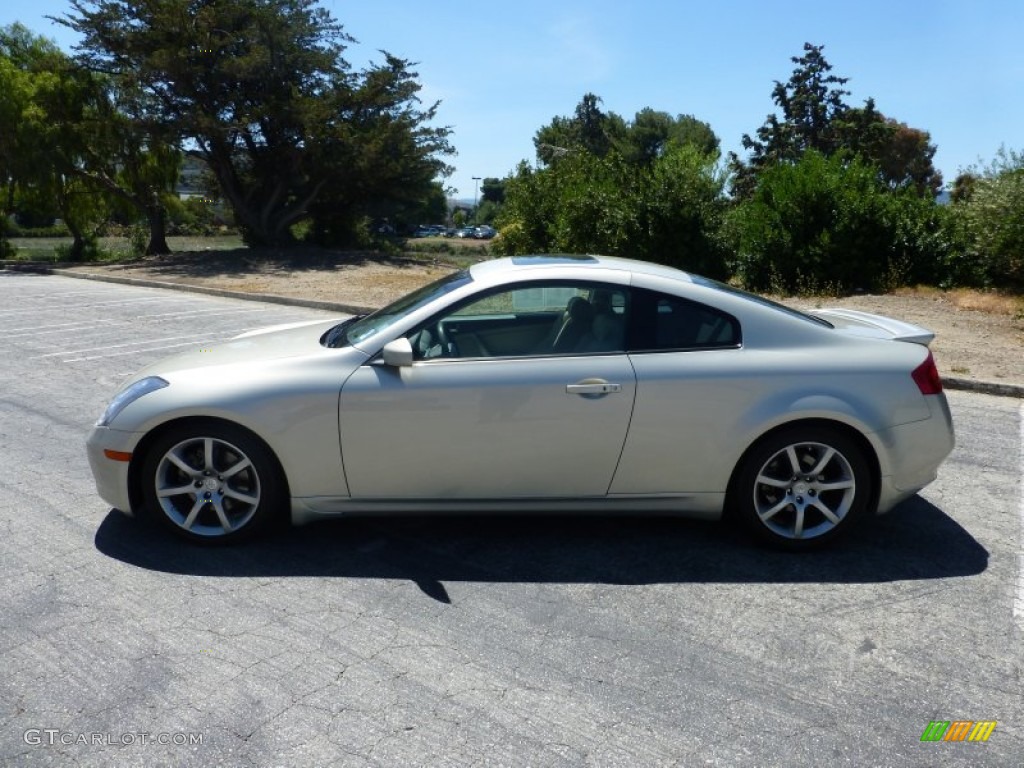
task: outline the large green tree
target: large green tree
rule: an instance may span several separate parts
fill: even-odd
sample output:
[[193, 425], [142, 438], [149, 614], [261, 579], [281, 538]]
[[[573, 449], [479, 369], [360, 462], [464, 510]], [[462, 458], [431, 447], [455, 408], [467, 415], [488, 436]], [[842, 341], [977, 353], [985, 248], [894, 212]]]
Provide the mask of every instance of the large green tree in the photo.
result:
[[32, 85], [28, 76], [12, 59], [7, 51], [0, 50], [0, 258], [6, 257], [12, 250], [7, 239], [7, 219], [14, 211], [14, 204], [18, 183], [31, 166], [30, 158], [26, 157], [22, 150], [25, 145], [28, 126], [23, 117], [31, 102], [32, 94]]
[[480, 197], [482, 202], [490, 202], [499, 205], [503, 203], [505, 199], [506, 189], [506, 180], [493, 177], [487, 177], [482, 180], [480, 188]]
[[309, 157], [321, 163], [316, 175], [323, 185], [308, 207], [320, 243], [349, 244], [352, 227], [367, 219], [384, 219], [413, 222], [424, 214], [428, 221], [443, 220], [444, 214], [436, 210], [442, 188], [439, 179], [451, 170], [440, 158], [453, 152], [448, 142], [449, 128], [432, 126], [437, 104], [421, 112], [417, 95], [421, 87], [409, 62], [386, 53], [384, 63], [372, 66], [346, 86], [347, 92], [337, 111], [328, 116], [323, 143], [317, 146]]
[[3, 154], [14, 152], [13, 159], [7, 163], [7, 199], [12, 201], [14, 189], [20, 189], [21, 197], [52, 201], [73, 238], [73, 243], [67, 251], [67, 257], [75, 261], [84, 257], [104, 219], [109, 206], [105, 195], [85, 178], [86, 149], [95, 139], [95, 134], [78, 120], [89, 108], [89, 74], [72, 66], [70, 60], [49, 40], [36, 36], [19, 24], [0, 30], [0, 59], [9, 79], [18, 87], [2, 99], [20, 100], [20, 109], [13, 129], [6, 139], [11, 145]]
[[936, 150], [929, 133], [885, 116], [877, 110], [873, 99], [869, 98], [863, 108], [849, 108], [837, 119], [835, 130], [841, 149], [860, 157], [876, 167], [883, 182], [892, 190], [912, 190], [923, 197], [934, 197], [941, 191], [943, 184], [942, 174], [932, 165]]
[[134, 101], [119, 98], [110, 78], [83, 69], [51, 42], [18, 25], [0, 31], [0, 55], [6, 68], [20, 74], [23, 89], [4, 90], [8, 104], [20, 93], [23, 103], [12, 133], [3, 132], [16, 148], [17, 177], [26, 198], [48, 199], [57, 206], [75, 241], [70, 250], [71, 257], [81, 257], [108, 207], [103, 198], [116, 197], [150, 221], [149, 253], [167, 253], [164, 220], [165, 205], [177, 182], [179, 152], [173, 147], [149, 137], [122, 107]]
[[149, 231], [145, 254], [165, 254], [171, 252], [166, 240], [166, 211], [178, 183], [181, 153], [177, 147], [148, 132], [144, 123], [135, 120], [124, 108], [133, 106], [134, 100], [120, 94], [111, 78], [84, 70], [63, 57], [54, 72], [55, 77], [37, 93], [37, 102], [44, 113], [47, 125], [56, 127], [55, 156], [63, 172], [79, 178], [89, 187], [119, 200], [145, 218]]
[[672, 147], [688, 145], [696, 148], [705, 155], [718, 155], [719, 140], [709, 124], [689, 115], [673, 116], [667, 112], [645, 108], [636, 113], [631, 122], [616, 113], [603, 111], [600, 107], [602, 100], [591, 92], [582, 97], [572, 116], [557, 116], [549, 123], [538, 130], [533, 138], [538, 162], [547, 167], [572, 153], [584, 152], [597, 157], [605, 157], [611, 152], [617, 152], [626, 163], [639, 166], [648, 165]]
[[7, 218], [16, 211], [16, 201], [28, 197], [40, 202], [47, 201], [51, 209], [56, 209], [56, 200], [52, 190], [54, 161], [53, 148], [47, 145], [46, 135], [55, 128], [48, 124], [38, 104], [38, 93], [52, 77], [49, 62], [61, 54], [52, 42], [34, 35], [23, 25], [16, 23], [0, 29], [0, 184], [2, 188], [0, 199], [0, 255], [8, 253], [11, 249], [5, 238]]
[[120, 92], [137, 96], [130, 114], [152, 136], [200, 155], [211, 170], [248, 241], [253, 244], [286, 244], [292, 242], [291, 225], [313, 217], [318, 232], [328, 236], [358, 219], [354, 207], [372, 201], [382, 208], [428, 197], [435, 179], [448, 171], [442, 158], [451, 152], [448, 128], [432, 127], [437, 105], [422, 109], [416, 96], [419, 86], [407, 61], [385, 54], [386, 62], [355, 74], [342, 56], [352, 39], [329, 12], [311, 0], [238, 0], [231, 2], [176, 0], [71, 0], [72, 11], [60, 21], [80, 33], [79, 62], [114, 79]]
[[602, 100], [593, 93], [586, 93], [576, 107], [573, 116], [555, 116], [549, 124], [540, 128], [534, 136], [534, 143], [538, 161], [545, 165], [550, 165], [573, 153], [584, 152], [603, 158], [613, 147], [616, 136], [624, 132], [624, 124], [621, 118], [613, 113], [606, 113], [600, 107]]
[[807, 151], [814, 151], [827, 158], [836, 154], [857, 157], [875, 167], [880, 179], [892, 189], [914, 189], [918, 194], [934, 196], [942, 187], [942, 177], [932, 164], [935, 148], [928, 133], [887, 117], [878, 111], [872, 99], [868, 99], [863, 108], [852, 108], [843, 99], [851, 93], [844, 88], [849, 79], [835, 75], [823, 52], [824, 47], [805, 42], [803, 55], [791, 59], [796, 66], [787, 82], [775, 81], [772, 97], [781, 114], [770, 114], [753, 137], [745, 133], [741, 142], [750, 155], [745, 162], [733, 153], [730, 157], [734, 195], [742, 200], [750, 197], [764, 171], [778, 164], [798, 162]]
[[795, 162], [808, 150], [814, 150], [827, 157], [840, 147], [840, 141], [836, 131], [836, 118], [842, 116], [848, 108], [843, 98], [850, 93], [843, 88], [849, 79], [832, 74], [832, 66], [823, 55], [823, 47], [805, 43], [803, 55], [790, 59], [796, 66], [787, 82], [775, 81], [771, 97], [782, 115], [769, 114], [754, 138], [745, 133], [742, 138], [743, 147], [750, 152], [748, 168], [755, 175], [762, 169], [782, 161]]
[[674, 117], [667, 112], [654, 110], [648, 107], [643, 109], [636, 114], [617, 143], [619, 149], [628, 162], [641, 165], [649, 164], [673, 147], [692, 146], [705, 156], [717, 156], [719, 151], [719, 140], [709, 124], [690, 115], [678, 115]]

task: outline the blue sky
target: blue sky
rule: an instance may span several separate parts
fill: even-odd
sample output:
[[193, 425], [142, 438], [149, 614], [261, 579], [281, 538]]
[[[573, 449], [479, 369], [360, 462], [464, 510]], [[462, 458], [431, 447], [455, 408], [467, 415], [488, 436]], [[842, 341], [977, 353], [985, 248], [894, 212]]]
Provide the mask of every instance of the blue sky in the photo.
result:
[[[855, 3], [793, 0], [787, 2], [656, 0], [512, 0], [505, 2], [413, 2], [409, 0], [327, 0], [323, 3], [357, 41], [346, 53], [356, 69], [381, 59], [380, 48], [417, 63], [424, 101], [441, 101], [437, 122], [453, 127], [456, 173], [446, 181], [463, 198], [474, 197], [473, 177], [506, 176], [520, 160], [534, 161], [532, 136], [554, 116], [571, 114], [583, 94], [591, 91], [603, 99], [603, 108], [630, 118], [643, 107], [692, 115], [711, 124], [725, 150], [741, 151], [741, 135], [754, 133], [774, 107], [770, 96], [774, 80], [787, 81], [805, 41], [823, 46], [836, 75], [849, 78], [847, 103], [857, 106], [872, 96], [882, 113], [930, 133], [938, 149], [934, 162], [950, 183], [961, 168], [992, 159], [1000, 145], [1024, 150], [1024, 3], [1019, 0], [861, 0]], [[0, 11], [0, 26], [19, 21], [69, 50], [76, 40], [44, 16], [66, 14], [70, 4], [62, 0], [5, 0]]]

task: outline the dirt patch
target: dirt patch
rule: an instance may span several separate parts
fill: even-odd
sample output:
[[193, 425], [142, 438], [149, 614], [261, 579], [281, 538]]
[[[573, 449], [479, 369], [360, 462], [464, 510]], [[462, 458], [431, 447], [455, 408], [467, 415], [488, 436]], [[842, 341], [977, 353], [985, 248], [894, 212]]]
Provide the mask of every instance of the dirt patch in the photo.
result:
[[[92, 265], [70, 268], [74, 271], [112, 274], [252, 293], [262, 293], [334, 302], [355, 306], [378, 307], [455, 269], [441, 255], [435, 260], [365, 253], [338, 253], [313, 250], [266, 252], [259, 259], [246, 249], [175, 254], [114, 265]], [[1024, 387], [1024, 299], [974, 291], [944, 292], [929, 288], [884, 295], [863, 295], [839, 298], [785, 298], [783, 302], [798, 308], [842, 307], [891, 316], [926, 327], [938, 334], [932, 346], [942, 375]]]
[[372, 307], [381, 306], [451, 271], [454, 267], [438, 261], [358, 252], [333, 253], [320, 250], [266, 251], [265, 257], [255, 258], [249, 249], [200, 252], [184, 252], [110, 265], [87, 265], [72, 267], [67, 271], [99, 273], [211, 287], [248, 293], [262, 293]]

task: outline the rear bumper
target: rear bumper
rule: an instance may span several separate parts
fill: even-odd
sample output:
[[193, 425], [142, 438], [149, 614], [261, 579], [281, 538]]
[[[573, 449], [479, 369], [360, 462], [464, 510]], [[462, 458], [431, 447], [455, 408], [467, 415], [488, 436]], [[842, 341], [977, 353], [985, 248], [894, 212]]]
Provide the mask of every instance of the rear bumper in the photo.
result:
[[880, 466], [881, 472], [878, 510], [880, 514], [888, 511], [897, 504], [916, 493], [936, 479], [939, 467], [952, 451], [955, 445], [955, 434], [950, 410], [944, 394], [926, 396], [931, 414], [930, 418], [881, 431], [874, 436], [880, 443]]

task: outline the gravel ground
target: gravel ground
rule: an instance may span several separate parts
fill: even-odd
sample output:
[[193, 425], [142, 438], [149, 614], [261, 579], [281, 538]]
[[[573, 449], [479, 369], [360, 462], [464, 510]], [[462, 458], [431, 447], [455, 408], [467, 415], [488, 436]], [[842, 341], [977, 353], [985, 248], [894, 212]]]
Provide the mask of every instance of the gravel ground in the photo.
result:
[[[272, 254], [259, 261], [244, 250], [181, 253], [124, 264], [71, 267], [70, 271], [102, 273], [254, 293], [320, 300], [355, 306], [377, 307], [450, 271], [454, 267], [444, 262], [356, 253], [335, 254], [318, 251]], [[971, 309], [972, 302], [962, 300], [962, 294], [933, 291], [920, 291], [885, 295], [860, 295], [840, 298], [786, 299], [785, 303], [801, 308], [835, 306], [882, 314], [912, 322], [935, 331], [938, 336], [932, 346], [942, 376], [1020, 386], [1024, 386], [1024, 303], [973, 301], [987, 309]]]

